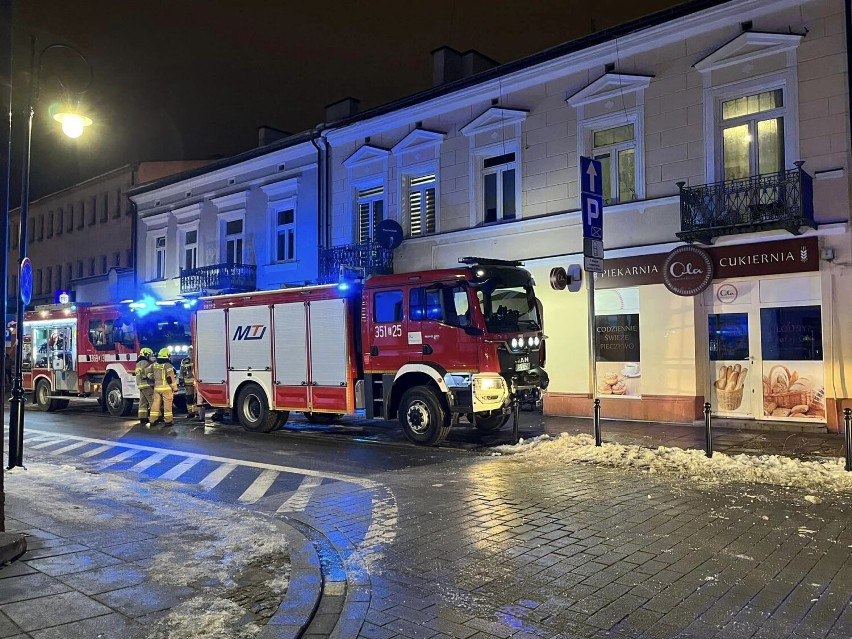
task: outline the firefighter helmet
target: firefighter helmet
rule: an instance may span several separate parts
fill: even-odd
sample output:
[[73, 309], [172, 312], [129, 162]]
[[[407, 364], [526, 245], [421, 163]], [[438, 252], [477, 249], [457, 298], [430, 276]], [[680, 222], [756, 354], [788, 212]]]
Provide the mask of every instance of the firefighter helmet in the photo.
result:
[[143, 357], [148, 357], [153, 355], [154, 353], [152, 349], [148, 347], [144, 347], [140, 350], [139, 355]]
[[169, 358], [171, 354], [170, 350], [167, 348], [162, 348], [158, 353], [158, 357], [161, 358]]

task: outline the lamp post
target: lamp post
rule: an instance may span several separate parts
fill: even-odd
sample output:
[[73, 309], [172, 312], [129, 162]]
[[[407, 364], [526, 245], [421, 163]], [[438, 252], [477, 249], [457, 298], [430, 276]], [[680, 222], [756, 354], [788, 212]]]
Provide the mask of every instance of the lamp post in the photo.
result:
[[[24, 311], [31, 298], [32, 286], [32, 267], [27, 255], [27, 235], [29, 200], [29, 185], [33, 119], [39, 88], [39, 78], [43, 57], [49, 50], [62, 49], [70, 50], [82, 59], [88, 71], [86, 86], [80, 91], [72, 92], [78, 95], [87, 91], [93, 77], [91, 67], [83, 54], [73, 46], [65, 44], [49, 44], [36, 55], [36, 42], [34, 36], [31, 40], [31, 55], [29, 97], [27, 109], [24, 113], [26, 117], [26, 136], [21, 173], [21, 196], [19, 222], [18, 262], [19, 288], [16, 311], [15, 375], [13, 381], [10, 405], [9, 444], [9, 468], [23, 465], [23, 436], [25, 392], [23, 386], [23, 371]], [[79, 137], [85, 127], [93, 123], [90, 119], [76, 113], [76, 108], [69, 111], [63, 110], [54, 114], [53, 118], [61, 123], [64, 131], [70, 137]], [[62, 88], [68, 91], [62, 81], [57, 77]]]

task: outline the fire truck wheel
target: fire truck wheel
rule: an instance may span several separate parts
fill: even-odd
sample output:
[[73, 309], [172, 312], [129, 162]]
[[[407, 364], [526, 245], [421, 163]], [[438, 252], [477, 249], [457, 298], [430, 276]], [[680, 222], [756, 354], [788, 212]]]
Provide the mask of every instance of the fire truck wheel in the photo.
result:
[[478, 431], [487, 433], [500, 430], [509, 420], [511, 416], [499, 414], [494, 416], [484, 417], [477, 417], [475, 421], [475, 426]]
[[414, 443], [425, 445], [436, 445], [445, 439], [449, 431], [450, 425], [449, 415], [434, 391], [426, 387], [415, 387], [406, 391], [401, 400], [398, 415], [406, 437]]
[[244, 387], [239, 394], [236, 407], [237, 418], [245, 430], [252, 432], [270, 432], [276, 427], [279, 413], [269, 409], [266, 394], [260, 386], [252, 383]]
[[61, 400], [51, 399], [50, 397], [51, 393], [50, 384], [45, 380], [40, 380], [37, 384], [35, 389], [34, 396], [35, 402], [42, 411], [48, 412], [52, 412], [64, 407], [65, 406], [61, 406]]
[[313, 424], [319, 424], [326, 425], [331, 423], [340, 417], [340, 414], [330, 413], [323, 413], [305, 412], [304, 415], [307, 421]]
[[105, 395], [107, 409], [112, 416], [121, 417], [125, 417], [130, 415], [133, 409], [134, 403], [132, 399], [125, 399], [123, 396], [121, 380], [114, 378], [107, 385]]

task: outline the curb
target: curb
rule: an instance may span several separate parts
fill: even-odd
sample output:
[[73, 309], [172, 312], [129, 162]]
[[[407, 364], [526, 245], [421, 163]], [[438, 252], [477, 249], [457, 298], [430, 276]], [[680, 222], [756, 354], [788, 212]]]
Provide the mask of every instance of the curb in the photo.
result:
[[258, 636], [258, 639], [296, 639], [301, 636], [308, 626], [319, 603], [322, 586], [322, 576], [320, 562], [311, 542], [295, 528], [287, 525], [285, 534], [290, 550], [291, 567], [290, 572], [290, 581], [284, 598], [281, 602], [278, 609]]
[[12, 533], [0, 532], [0, 567], [12, 562], [21, 557], [27, 551], [27, 541], [24, 535]]

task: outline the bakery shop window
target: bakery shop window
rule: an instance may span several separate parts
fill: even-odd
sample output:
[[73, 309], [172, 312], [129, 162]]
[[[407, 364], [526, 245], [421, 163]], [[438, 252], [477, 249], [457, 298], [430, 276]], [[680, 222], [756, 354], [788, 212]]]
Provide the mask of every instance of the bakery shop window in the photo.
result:
[[802, 361], [823, 360], [821, 313], [819, 306], [796, 306], [781, 308], [760, 308], [762, 355], [763, 359], [778, 361], [785, 360]]
[[595, 292], [595, 346], [597, 395], [604, 396], [637, 397], [641, 395], [641, 353], [638, 288], [603, 289]]

